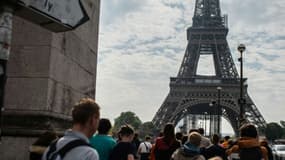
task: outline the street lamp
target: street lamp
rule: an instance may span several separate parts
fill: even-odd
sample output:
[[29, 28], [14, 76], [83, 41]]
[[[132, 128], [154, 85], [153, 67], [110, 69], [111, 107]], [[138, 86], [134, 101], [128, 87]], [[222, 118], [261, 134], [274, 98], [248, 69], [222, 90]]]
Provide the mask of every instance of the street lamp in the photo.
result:
[[223, 88], [219, 86], [217, 87], [218, 93], [218, 97], [217, 112], [217, 122], [218, 120], [217, 129], [217, 134], [220, 135], [220, 107], [221, 109], [220, 104], [220, 94], [222, 89]]
[[209, 113], [205, 112], [204, 113], [204, 118], [205, 126], [204, 131], [205, 129], [205, 135], [206, 137], [207, 129], [207, 114]]
[[215, 133], [215, 123], [214, 122], [215, 118], [213, 117], [215, 117], [215, 113], [212, 113], [213, 108], [212, 110], [213, 106], [215, 106], [216, 102], [217, 101], [212, 100], [209, 104], [210, 107], [209, 111], [210, 111], [209, 115], [210, 113], [210, 130], [209, 135], [211, 136], [213, 131], [214, 135]]
[[238, 49], [238, 50], [240, 53], [240, 58], [238, 59], [240, 63], [240, 95], [239, 102], [240, 108], [239, 123], [240, 123], [239, 125], [241, 126], [244, 120], [244, 111], [243, 104], [245, 103], [245, 99], [243, 97], [243, 53], [246, 49], [246, 48], [244, 44], [240, 44], [237, 49]]

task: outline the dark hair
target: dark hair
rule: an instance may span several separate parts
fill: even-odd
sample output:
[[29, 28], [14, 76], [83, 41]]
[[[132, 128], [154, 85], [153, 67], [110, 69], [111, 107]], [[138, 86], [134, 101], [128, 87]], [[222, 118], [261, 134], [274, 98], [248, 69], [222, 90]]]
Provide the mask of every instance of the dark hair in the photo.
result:
[[55, 131], [47, 131], [45, 132], [41, 135], [40, 136], [33, 144], [33, 145], [40, 146], [46, 146], [46, 147], [50, 145], [50, 144], [53, 140], [57, 139], [57, 135]]
[[189, 132], [189, 134], [193, 132], [198, 132], [199, 133], [198, 129], [190, 129]]
[[167, 143], [169, 143], [176, 138], [175, 137], [174, 125], [170, 123], [169, 123], [165, 125], [163, 133], [163, 138], [164, 136], [163, 140]]
[[44, 147], [48, 147], [56, 138], [57, 140], [57, 136], [55, 131], [47, 131], [43, 133], [32, 145], [29, 150], [30, 154], [29, 155], [29, 159], [32, 160], [37, 160], [41, 159], [43, 154], [44, 154], [44, 150], [42, 151], [38, 150], [40, 151], [35, 150], [35, 147], [39, 147], [37, 146]]
[[230, 136], [225, 136], [224, 138], [225, 140], [229, 140], [230, 138]]
[[256, 138], [258, 135], [256, 127], [252, 124], [244, 124], [240, 129], [241, 138], [242, 137], [247, 137]]
[[199, 128], [198, 131], [201, 135], [204, 135], [204, 129], [203, 128]]
[[121, 126], [121, 127], [118, 133], [119, 137], [133, 135], [134, 133], [134, 129], [129, 125], [125, 125]]
[[87, 98], [83, 98], [73, 107], [72, 112], [73, 124], [79, 124], [84, 125], [92, 116], [97, 115], [99, 119], [99, 111], [100, 107], [99, 106], [93, 99]]
[[149, 136], [145, 136], [145, 140], [147, 141], [151, 139], [151, 137]]
[[176, 132], [175, 135], [176, 139], [178, 140], [182, 140], [183, 134], [180, 132]]
[[213, 144], [218, 144], [220, 140], [220, 137], [216, 134], [215, 133], [212, 137], [212, 140]]
[[188, 139], [188, 136], [186, 135], [185, 134], [182, 138], [181, 143], [182, 145], [186, 143]]
[[108, 133], [112, 126], [111, 127], [111, 123], [109, 119], [103, 118], [101, 120], [100, 118], [98, 129], [98, 133], [101, 134], [106, 134], [104, 135], [108, 134]]

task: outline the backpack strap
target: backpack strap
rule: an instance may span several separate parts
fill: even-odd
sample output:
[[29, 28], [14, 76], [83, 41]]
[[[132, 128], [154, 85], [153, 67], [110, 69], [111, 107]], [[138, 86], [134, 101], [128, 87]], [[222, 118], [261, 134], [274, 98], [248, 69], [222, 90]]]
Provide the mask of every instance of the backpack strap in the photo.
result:
[[146, 148], [146, 152], [149, 153], [150, 151], [150, 149], [145, 142], [143, 142]]
[[46, 159], [51, 159], [49, 158], [51, 154], [53, 154], [56, 150], [56, 145], [58, 141], [58, 139], [57, 139], [51, 143], [49, 147], [49, 149], [46, 155]]
[[[51, 145], [55, 145], [50, 147], [51, 148], [48, 152], [46, 157], [47, 157], [48, 160], [52, 160], [58, 155], [63, 159], [66, 154], [67, 153], [73, 149], [80, 146], [87, 146], [91, 147], [91, 145], [86, 142], [85, 141], [80, 139], [75, 139], [77, 140], [74, 140], [70, 142], [65, 145], [60, 149], [57, 152], [56, 149], [56, 143], [55, 143]], [[52, 154], [53, 155], [48, 155], [48, 154]], [[53, 151], [50, 150], [53, 149]]]

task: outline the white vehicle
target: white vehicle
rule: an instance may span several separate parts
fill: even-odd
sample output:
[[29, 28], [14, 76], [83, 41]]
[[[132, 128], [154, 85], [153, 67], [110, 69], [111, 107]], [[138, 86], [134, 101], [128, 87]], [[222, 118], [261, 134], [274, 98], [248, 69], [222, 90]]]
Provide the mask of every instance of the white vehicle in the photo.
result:
[[285, 145], [283, 144], [279, 144], [277, 145], [273, 145], [272, 150], [274, 159], [277, 160], [285, 160]]

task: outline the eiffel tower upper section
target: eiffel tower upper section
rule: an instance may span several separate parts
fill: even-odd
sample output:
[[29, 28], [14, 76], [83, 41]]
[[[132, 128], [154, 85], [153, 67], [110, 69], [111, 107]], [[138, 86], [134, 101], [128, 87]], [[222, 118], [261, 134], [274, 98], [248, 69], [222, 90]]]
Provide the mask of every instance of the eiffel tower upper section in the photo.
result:
[[[227, 22], [227, 16], [221, 16], [220, 1], [218, 0], [196, 0], [192, 26], [187, 29], [187, 38], [188, 42], [184, 56], [177, 77], [170, 77], [170, 91], [154, 117], [152, 121], [156, 127], [161, 128], [168, 122], [176, 124], [182, 119], [190, 115], [199, 116], [207, 112], [212, 114], [216, 114], [218, 118], [214, 120], [213, 127], [213, 133], [218, 133], [219, 129], [220, 116], [221, 116], [228, 120], [237, 134], [238, 132], [238, 118], [240, 111], [238, 101], [240, 97], [240, 79], [230, 51], [226, 37], [228, 33]], [[247, 92], [247, 85], [245, 85], [243, 90], [247, 104], [244, 104], [245, 114], [247, 121], [256, 124], [259, 128], [263, 128], [266, 126], [266, 122]], [[200, 63], [199, 61], [204, 58], [204, 56], [212, 58], [213, 65], [207, 68], [216, 70], [212, 75], [204, 75], [197, 72]], [[215, 107], [217, 111], [213, 112], [209, 104], [213, 100], [217, 100], [218, 95], [217, 90], [218, 86], [222, 88], [220, 100], [220, 105]]]
[[191, 78], [200, 77], [197, 74], [197, 69], [200, 55], [213, 55], [215, 71], [215, 75], [214, 77], [222, 79], [236, 79], [239, 77], [230, 52], [226, 38], [228, 32], [227, 23], [227, 16], [221, 16], [220, 5], [219, 0], [196, 0], [196, 4], [194, 14], [192, 27], [187, 29], [187, 37], [188, 43], [184, 57], [178, 74], [178, 78]]

